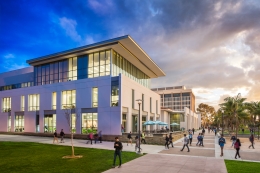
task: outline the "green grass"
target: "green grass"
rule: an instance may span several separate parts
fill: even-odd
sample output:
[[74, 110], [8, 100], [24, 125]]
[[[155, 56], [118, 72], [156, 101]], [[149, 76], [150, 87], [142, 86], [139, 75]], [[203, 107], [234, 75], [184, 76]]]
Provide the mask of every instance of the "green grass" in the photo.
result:
[[[243, 130], [238, 131], [238, 134], [246, 134], [251, 134], [249, 129], [245, 129], [244, 132], [244, 133], [241, 131]], [[229, 134], [229, 132], [225, 130], [224, 133], [225, 134]], [[235, 135], [236, 131], [232, 131], [231, 134], [234, 133]], [[254, 132], [257, 134], [258, 132], [259, 131]]]
[[260, 163], [254, 162], [235, 161], [229, 160], [225, 160], [225, 162], [228, 173], [255, 173], [260, 172]]
[[[73, 172], [78, 173], [82, 172], [95, 173], [102, 172], [106, 170], [110, 169], [113, 163], [114, 151], [112, 150], [107, 150], [75, 147], [75, 155], [83, 155], [83, 158], [77, 159], [62, 159], [62, 157], [71, 154], [71, 146], [63, 146], [46, 144], [23, 142], [0, 142], [0, 172], [4, 173], [11, 172], [27, 173], [34, 172], [48, 172], [52, 173], [57, 172], [64, 172], [68, 173]], [[138, 157], [140, 156], [133, 152], [128, 152], [122, 151], [122, 164]], [[120, 160], [117, 157], [117, 166]]]

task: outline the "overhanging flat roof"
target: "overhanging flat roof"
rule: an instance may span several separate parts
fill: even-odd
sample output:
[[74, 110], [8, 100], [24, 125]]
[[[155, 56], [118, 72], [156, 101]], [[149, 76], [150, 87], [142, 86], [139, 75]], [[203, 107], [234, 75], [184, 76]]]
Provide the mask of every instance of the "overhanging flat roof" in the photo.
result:
[[113, 49], [142, 71], [150, 77], [153, 78], [162, 77], [160, 76], [165, 76], [165, 74], [158, 66], [145, 52], [129, 35], [128, 35], [120, 37], [100, 42], [72, 49], [49, 55], [29, 60], [25, 61], [29, 64], [34, 66], [38, 65], [52, 62], [72, 57], [79, 56], [85, 54], [87, 54], [101, 50], [108, 49]]

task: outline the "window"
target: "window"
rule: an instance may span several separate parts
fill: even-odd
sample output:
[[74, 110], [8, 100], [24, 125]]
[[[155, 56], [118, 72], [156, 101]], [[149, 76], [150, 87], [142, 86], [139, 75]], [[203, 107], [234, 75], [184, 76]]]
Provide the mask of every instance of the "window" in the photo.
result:
[[56, 129], [56, 114], [52, 114], [50, 115], [44, 115], [44, 132], [47, 133], [53, 133]]
[[158, 114], [158, 100], [156, 100], [156, 114]]
[[8, 115], [8, 132], [11, 132], [11, 115]]
[[139, 83], [144, 86], [149, 88], [150, 86], [150, 77], [148, 76], [131, 63], [126, 59], [119, 54], [117, 52], [113, 51], [112, 62], [112, 76], [118, 76], [120, 73], [123, 74], [133, 80]]
[[82, 113], [82, 129], [81, 133], [84, 134], [88, 133], [93, 132], [94, 134], [97, 133], [98, 125], [98, 114], [96, 113]]
[[52, 110], [56, 110], [57, 98], [57, 94], [58, 93], [54, 92], [52, 94]]
[[106, 50], [108, 51], [102, 51], [89, 54], [88, 61], [88, 78], [90, 78], [102, 76], [110, 75], [110, 50]]
[[142, 94], [142, 111], [144, 111], [144, 94]]
[[74, 58], [69, 58], [68, 71], [68, 81], [78, 80], [77, 79], [77, 57], [72, 57]]
[[82, 55], [84, 56], [79, 56], [77, 59], [77, 78], [80, 79], [88, 78], [88, 69], [87, 71], [88, 65], [88, 55]]
[[132, 107], [134, 110], [135, 104], [135, 92], [132, 88]]
[[6, 97], [2, 99], [2, 112], [10, 112], [11, 110], [11, 97]]
[[24, 115], [15, 115], [15, 132], [23, 132], [24, 130]]
[[126, 114], [123, 114], [122, 117], [122, 126], [125, 133], [126, 131], [126, 127], [127, 121]]
[[92, 107], [98, 107], [98, 89], [99, 88], [96, 87], [92, 88]]
[[21, 111], [25, 111], [25, 96], [21, 96]]
[[111, 105], [112, 107], [120, 105], [118, 104], [119, 102], [119, 85], [118, 81], [112, 81], [111, 84]]
[[76, 104], [76, 90], [68, 90], [66, 91], [62, 91], [62, 109], [71, 108], [75, 107], [73, 108], [75, 108]]
[[147, 126], [143, 125], [146, 121], [146, 117], [142, 117], [142, 131], [146, 131], [146, 127]]
[[152, 98], [150, 96], [150, 112], [152, 112]]
[[28, 98], [29, 98], [28, 101], [29, 105], [28, 103], [29, 107], [28, 105], [28, 111], [36, 111], [40, 109], [39, 104], [40, 106], [39, 101], [39, 94], [31, 94], [33, 95], [29, 95]]

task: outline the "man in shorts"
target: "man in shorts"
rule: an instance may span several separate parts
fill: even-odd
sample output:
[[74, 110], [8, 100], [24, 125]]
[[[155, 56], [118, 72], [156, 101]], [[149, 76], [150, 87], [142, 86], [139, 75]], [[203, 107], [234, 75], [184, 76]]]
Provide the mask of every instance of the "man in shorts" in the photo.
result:
[[223, 156], [223, 152], [224, 146], [226, 142], [224, 136], [223, 138], [223, 134], [221, 134], [221, 137], [219, 139], [219, 144], [221, 148], [221, 156], [220, 154], [221, 158]]

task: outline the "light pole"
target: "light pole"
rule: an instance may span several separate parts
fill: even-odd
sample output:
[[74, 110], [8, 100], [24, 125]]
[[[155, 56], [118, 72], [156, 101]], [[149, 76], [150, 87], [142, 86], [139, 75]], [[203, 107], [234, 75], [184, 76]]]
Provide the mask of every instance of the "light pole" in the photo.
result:
[[139, 147], [137, 146], [139, 149], [138, 150], [138, 154], [141, 154], [140, 147], [141, 141], [140, 137], [141, 138], [140, 130], [141, 132], [140, 127], [140, 121], [141, 123], [140, 116], [141, 118], [140, 113], [140, 106], [142, 102], [142, 101], [143, 100], [140, 99], [136, 100], [138, 102], [139, 108], [139, 125], [138, 123], [139, 131], [138, 132], [139, 136], [138, 134], [139, 138], [138, 141], [139, 139]]
[[223, 127], [224, 129], [223, 120], [224, 110], [222, 108], [222, 135], [224, 135], [224, 134]]

